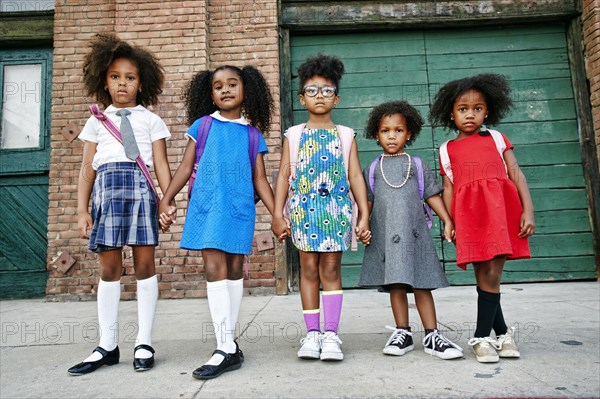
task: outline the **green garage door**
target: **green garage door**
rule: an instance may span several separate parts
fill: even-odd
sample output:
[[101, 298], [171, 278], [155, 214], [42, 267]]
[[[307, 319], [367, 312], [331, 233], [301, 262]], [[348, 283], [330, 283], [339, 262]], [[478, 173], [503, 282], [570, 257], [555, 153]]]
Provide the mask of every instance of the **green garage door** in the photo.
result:
[[[308, 36], [292, 36], [290, 45], [293, 79], [289, 94], [293, 100], [293, 121], [298, 124], [308, 118], [298, 102], [296, 68], [308, 57], [319, 52], [340, 56], [348, 70], [341, 83], [341, 102], [334, 112], [333, 121], [355, 127], [361, 163], [365, 167], [380, 151], [374, 142], [364, 139], [364, 128], [370, 108], [382, 102], [397, 99], [406, 100], [418, 108], [426, 119], [431, 100], [441, 85], [451, 80], [481, 73], [500, 73], [509, 77], [513, 91], [514, 110], [497, 128], [505, 133], [515, 145], [515, 153], [528, 179], [536, 210], [537, 234], [531, 238], [532, 260], [507, 262], [504, 282], [566, 280], [596, 277], [592, 239], [580, 153], [564, 26], [556, 25], [455, 30], [416, 31]], [[433, 130], [427, 125], [409, 152], [426, 160], [437, 172], [437, 149], [442, 142], [452, 137], [454, 133], [438, 129]], [[431, 231], [451, 284], [474, 284], [473, 273], [463, 272], [455, 266], [454, 245], [442, 242], [439, 222], [435, 223]], [[357, 286], [363, 252], [362, 248], [357, 252], [346, 252], [343, 258], [343, 280], [345, 288]]]
[[50, 153], [50, 118], [52, 79], [52, 48], [23, 50], [0, 50], [0, 149], [0, 204], [1, 208], [0, 227], [0, 299], [44, 296], [48, 274], [46, 267], [47, 245], [49, 167]]

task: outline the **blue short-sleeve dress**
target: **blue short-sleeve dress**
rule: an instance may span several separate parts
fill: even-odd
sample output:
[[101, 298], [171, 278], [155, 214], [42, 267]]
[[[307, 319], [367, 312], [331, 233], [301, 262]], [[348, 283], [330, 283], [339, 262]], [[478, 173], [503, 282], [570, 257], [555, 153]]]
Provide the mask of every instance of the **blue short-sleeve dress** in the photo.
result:
[[[247, 125], [214, 119], [207, 137], [206, 145], [198, 166], [198, 170], [187, 212], [180, 248], [193, 250], [216, 249], [235, 254], [251, 254], [255, 221], [254, 189], [248, 149], [249, 141]], [[186, 134], [195, 142], [202, 117], [191, 125]], [[258, 152], [263, 153], [269, 152], [262, 134], [259, 138]]]

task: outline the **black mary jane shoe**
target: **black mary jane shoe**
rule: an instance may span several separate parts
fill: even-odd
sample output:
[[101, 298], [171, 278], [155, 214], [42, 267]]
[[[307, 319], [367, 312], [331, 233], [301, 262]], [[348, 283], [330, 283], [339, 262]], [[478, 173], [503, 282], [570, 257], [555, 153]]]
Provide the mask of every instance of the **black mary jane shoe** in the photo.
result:
[[94, 371], [103, 365], [110, 366], [119, 363], [120, 353], [118, 345], [113, 351], [107, 351], [100, 347], [96, 347], [93, 352], [99, 352], [102, 356], [99, 360], [95, 361], [87, 362], [82, 362], [68, 369], [68, 373], [73, 376], [78, 376], [90, 373]]
[[236, 356], [237, 354], [240, 360], [240, 363], [243, 363], [244, 361], [244, 355], [239, 346], [237, 342], [238, 341], [234, 341], [234, 342], [236, 346]]
[[218, 365], [204, 365], [200, 367], [193, 371], [193, 377], [197, 379], [204, 380], [212, 379], [218, 377], [223, 373], [228, 371], [232, 371], [241, 368], [241, 363], [239, 355], [237, 353], [229, 354], [223, 351], [216, 349], [213, 354], [219, 354], [224, 357], [223, 361]]
[[[141, 371], [145, 371], [151, 369], [154, 365], [154, 356], [155, 350], [151, 346], [144, 344], [140, 344], [134, 348], [134, 359], [133, 364], [134, 370], [138, 372]], [[135, 355], [138, 349], [144, 349], [152, 353], [152, 356], [149, 358], [136, 358]]]

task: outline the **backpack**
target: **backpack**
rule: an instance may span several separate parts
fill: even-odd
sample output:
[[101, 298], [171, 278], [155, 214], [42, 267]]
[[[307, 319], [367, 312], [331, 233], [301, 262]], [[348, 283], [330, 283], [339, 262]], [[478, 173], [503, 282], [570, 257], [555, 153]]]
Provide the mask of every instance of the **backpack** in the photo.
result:
[[[193, 170], [189, 180], [188, 189], [188, 206], [191, 199], [193, 187], [196, 177], [200, 159], [206, 145], [207, 137], [214, 118], [210, 115], [206, 115], [201, 120], [196, 140], [195, 155], [196, 155]], [[254, 171], [256, 159], [258, 153], [259, 137], [260, 133], [257, 128], [248, 124], [249, 144], [248, 151], [251, 165], [252, 175]], [[256, 204], [260, 199], [255, 192], [254, 199]]]
[[[439, 150], [440, 160], [441, 165], [446, 175], [450, 180], [453, 184], [453, 174], [450, 159], [448, 153], [447, 146], [450, 141], [450, 139], [441, 145]], [[487, 129], [487, 130], [492, 137], [495, 142], [496, 148], [504, 164], [506, 170], [508, 174], [507, 166], [504, 160], [503, 154], [506, 149], [506, 144], [503, 137], [501, 133], [495, 130]], [[479, 132], [481, 133], [487, 131], [483, 130]]]
[[[288, 128], [287, 133], [287, 137], [289, 146], [290, 164], [289, 188], [288, 195], [284, 209], [284, 213], [289, 219], [289, 212], [290, 206], [289, 202], [293, 194], [291, 187], [292, 183], [295, 179], [296, 175], [296, 166], [298, 159], [299, 146], [302, 133], [306, 124], [299, 124]], [[343, 161], [347, 176], [348, 176], [349, 158], [353, 140], [354, 140], [354, 130], [348, 127], [340, 125], [335, 125], [340, 135], [340, 141], [342, 149]], [[352, 235], [351, 250], [355, 252], [358, 248], [355, 228], [357, 223], [358, 212], [358, 208], [351, 191], [348, 191], [352, 206]]]
[[[424, 177], [422, 163], [420, 157], [412, 156], [417, 173], [418, 188], [419, 194], [420, 199], [423, 205], [423, 209], [428, 228], [431, 228], [433, 223], [433, 218], [430, 206], [424, 201]], [[368, 183], [372, 193], [375, 193], [375, 171], [376, 167], [382, 156], [380, 155], [374, 159], [369, 166], [368, 179]]]

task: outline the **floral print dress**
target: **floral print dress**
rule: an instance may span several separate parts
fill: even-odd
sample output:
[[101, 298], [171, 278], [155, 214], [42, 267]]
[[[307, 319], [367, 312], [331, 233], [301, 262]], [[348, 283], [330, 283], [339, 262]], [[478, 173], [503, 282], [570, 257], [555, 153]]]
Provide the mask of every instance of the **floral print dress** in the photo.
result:
[[293, 194], [290, 200], [290, 216], [292, 228], [292, 239], [295, 245], [299, 250], [307, 252], [334, 252], [345, 251], [350, 244], [351, 236], [352, 205], [349, 196], [349, 184], [343, 162], [343, 155], [339, 133], [336, 128], [330, 129], [304, 129], [299, 144], [298, 160], [296, 168], [296, 176], [291, 186]]

